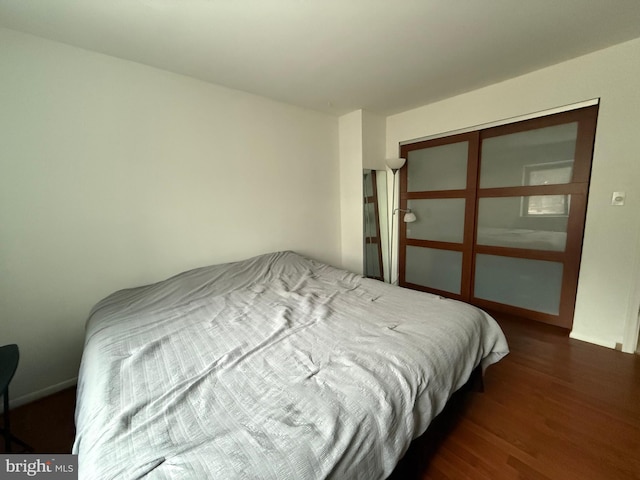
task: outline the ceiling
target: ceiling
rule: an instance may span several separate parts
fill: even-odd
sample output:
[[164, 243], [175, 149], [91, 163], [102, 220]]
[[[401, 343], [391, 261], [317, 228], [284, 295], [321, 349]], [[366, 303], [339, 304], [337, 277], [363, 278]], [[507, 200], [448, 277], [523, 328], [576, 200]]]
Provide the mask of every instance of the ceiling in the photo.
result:
[[392, 114], [485, 86], [640, 36], [640, 0], [229, 0], [0, 0], [0, 26], [197, 78], [202, 80], [293, 104], [338, 115], [362, 108], [380, 114]]

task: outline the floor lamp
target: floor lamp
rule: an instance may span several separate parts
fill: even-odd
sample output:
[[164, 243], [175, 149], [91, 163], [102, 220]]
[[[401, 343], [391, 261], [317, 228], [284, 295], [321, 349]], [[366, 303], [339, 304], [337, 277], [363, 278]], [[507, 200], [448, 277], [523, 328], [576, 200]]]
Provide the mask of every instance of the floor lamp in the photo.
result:
[[394, 229], [395, 231], [395, 214], [400, 211], [405, 212], [403, 222], [408, 223], [416, 221], [416, 215], [409, 209], [404, 210], [395, 207], [396, 197], [396, 172], [405, 165], [406, 159], [404, 158], [392, 158], [386, 160], [386, 165], [393, 172], [392, 183], [392, 196], [391, 201], [392, 209], [392, 213], [390, 229], [390, 236], [388, 256], [389, 258], [389, 283], [393, 284], [394, 282], [392, 277], [393, 273]]

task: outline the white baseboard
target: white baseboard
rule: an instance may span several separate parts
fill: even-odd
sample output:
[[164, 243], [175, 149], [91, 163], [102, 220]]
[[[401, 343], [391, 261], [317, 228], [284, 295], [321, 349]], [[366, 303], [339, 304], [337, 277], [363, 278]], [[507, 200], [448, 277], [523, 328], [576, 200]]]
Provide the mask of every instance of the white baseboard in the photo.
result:
[[77, 384], [77, 377], [75, 377], [70, 379], [34, 392], [24, 395], [14, 399], [10, 399], [10, 409], [35, 401], [73, 386]]
[[613, 349], [617, 348], [616, 347], [616, 341], [607, 341], [600, 338], [585, 335], [572, 331], [569, 336], [570, 338], [581, 341]]

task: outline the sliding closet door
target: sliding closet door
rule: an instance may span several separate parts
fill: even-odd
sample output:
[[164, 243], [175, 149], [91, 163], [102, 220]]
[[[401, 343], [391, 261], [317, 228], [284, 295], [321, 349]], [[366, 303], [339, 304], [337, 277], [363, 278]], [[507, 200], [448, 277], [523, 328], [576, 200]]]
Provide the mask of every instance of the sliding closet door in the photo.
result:
[[485, 130], [481, 132], [476, 234], [474, 249], [474, 276], [471, 301], [480, 306], [570, 328], [572, 324], [582, 245], [597, 107], [592, 107]]
[[[597, 110], [596, 106], [478, 131], [468, 135], [465, 189], [459, 189], [462, 152], [455, 161], [453, 156], [436, 155], [438, 142], [451, 148], [460, 144], [460, 136], [407, 145], [401, 150], [408, 160], [401, 183], [401, 200], [416, 213], [417, 222], [405, 226], [400, 245], [401, 253], [400, 284], [464, 300], [490, 310], [504, 312], [569, 328], [572, 324], [581, 252]], [[450, 190], [441, 187], [455, 184]], [[431, 190], [423, 185], [436, 185]]]
[[469, 297], [472, 263], [473, 221], [475, 214], [475, 194], [477, 179], [478, 133], [472, 133], [414, 144], [414, 148], [402, 155], [407, 159], [405, 168], [400, 172], [401, 209], [411, 209], [419, 220], [400, 227], [399, 279], [401, 285], [416, 289], [440, 293], [447, 296], [460, 299]]

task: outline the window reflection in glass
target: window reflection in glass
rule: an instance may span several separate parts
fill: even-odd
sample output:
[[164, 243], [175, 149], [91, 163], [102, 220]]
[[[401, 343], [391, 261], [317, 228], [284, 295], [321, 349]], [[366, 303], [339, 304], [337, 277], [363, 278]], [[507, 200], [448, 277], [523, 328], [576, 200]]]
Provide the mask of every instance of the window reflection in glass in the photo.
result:
[[[573, 169], [573, 160], [524, 166], [523, 181], [523, 185], [549, 185], [570, 183]], [[567, 216], [569, 211], [569, 195], [533, 195], [535, 196], [524, 197], [522, 212], [523, 216]]]

